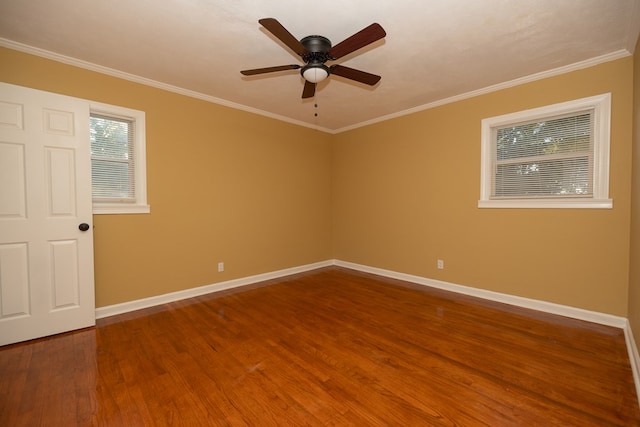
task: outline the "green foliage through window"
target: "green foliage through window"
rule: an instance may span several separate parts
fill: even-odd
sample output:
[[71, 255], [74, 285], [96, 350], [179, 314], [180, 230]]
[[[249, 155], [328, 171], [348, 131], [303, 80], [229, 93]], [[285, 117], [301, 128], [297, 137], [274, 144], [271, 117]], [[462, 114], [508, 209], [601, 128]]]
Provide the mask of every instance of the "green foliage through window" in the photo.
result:
[[585, 111], [565, 116], [509, 126], [495, 129], [495, 177], [492, 198], [519, 197], [563, 197], [572, 196], [576, 197], [592, 195], [591, 178], [593, 145], [592, 130], [592, 111]]
[[135, 200], [135, 192], [133, 152], [134, 121], [130, 120], [91, 114], [90, 121], [90, 134], [92, 169], [92, 188], [94, 200], [118, 200], [122, 201]]

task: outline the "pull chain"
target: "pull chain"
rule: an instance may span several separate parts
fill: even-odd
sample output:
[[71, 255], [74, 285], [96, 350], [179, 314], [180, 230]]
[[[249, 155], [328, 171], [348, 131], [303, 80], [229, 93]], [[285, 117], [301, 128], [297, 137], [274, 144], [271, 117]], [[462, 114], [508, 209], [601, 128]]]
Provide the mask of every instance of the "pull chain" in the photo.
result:
[[317, 92], [314, 96], [314, 105], [313, 103], [314, 111], [314, 125], [317, 129], [319, 126], [319, 108], [318, 110], [319, 103], [318, 96]]

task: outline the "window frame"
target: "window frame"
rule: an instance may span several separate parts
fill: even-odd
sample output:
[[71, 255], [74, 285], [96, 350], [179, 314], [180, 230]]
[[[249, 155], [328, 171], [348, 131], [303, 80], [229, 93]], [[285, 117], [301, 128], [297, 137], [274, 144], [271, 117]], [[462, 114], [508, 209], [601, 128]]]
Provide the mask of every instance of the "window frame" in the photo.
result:
[[134, 124], [134, 133], [133, 137], [134, 145], [133, 152], [135, 197], [133, 202], [129, 201], [97, 201], [93, 200], [93, 214], [141, 214], [150, 213], [150, 207], [147, 203], [146, 168], [146, 128], [145, 124], [146, 120], [145, 112], [128, 108], [107, 104], [91, 102], [90, 107], [90, 114], [100, 115], [109, 118], [131, 120]]
[[[481, 172], [479, 208], [592, 208], [609, 209], [613, 207], [613, 202], [609, 197], [609, 172], [611, 105], [611, 94], [607, 93], [571, 101], [521, 111], [483, 119], [481, 125]], [[496, 142], [494, 129], [523, 123], [528, 121], [549, 119], [562, 115], [582, 112], [585, 110], [593, 110], [593, 174], [591, 182], [593, 190], [593, 195], [588, 197], [521, 198], [495, 199], [491, 198], [494, 183]]]

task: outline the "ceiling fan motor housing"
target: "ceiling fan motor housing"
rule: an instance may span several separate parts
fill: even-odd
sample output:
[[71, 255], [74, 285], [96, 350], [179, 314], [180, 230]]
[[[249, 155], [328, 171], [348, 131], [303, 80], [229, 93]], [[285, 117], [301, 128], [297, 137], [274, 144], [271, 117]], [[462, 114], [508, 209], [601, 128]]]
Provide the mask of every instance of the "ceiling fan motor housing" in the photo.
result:
[[328, 38], [318, 35], [310, 35], [300, 40], [300, 43], [304, 46], [307, 51], [311, 53], [328, 52], [332, 46], [331, 42]]

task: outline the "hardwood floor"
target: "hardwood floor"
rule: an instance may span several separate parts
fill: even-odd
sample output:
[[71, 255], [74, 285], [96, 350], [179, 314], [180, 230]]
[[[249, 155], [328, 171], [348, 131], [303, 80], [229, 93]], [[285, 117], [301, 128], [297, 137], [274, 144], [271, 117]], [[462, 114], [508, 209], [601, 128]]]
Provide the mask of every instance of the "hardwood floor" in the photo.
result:
[[100, 320], [94, 328], [0, 348], [0, 426], [76, 425], [119, 426], [180, 425], [263, 426], [640, 426], [640, 413], [622, 330], [494, 303], [339, 268], [331, 267], [280, 280], [182, 301]]

